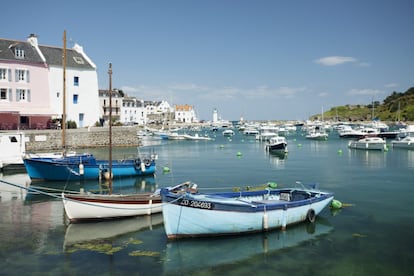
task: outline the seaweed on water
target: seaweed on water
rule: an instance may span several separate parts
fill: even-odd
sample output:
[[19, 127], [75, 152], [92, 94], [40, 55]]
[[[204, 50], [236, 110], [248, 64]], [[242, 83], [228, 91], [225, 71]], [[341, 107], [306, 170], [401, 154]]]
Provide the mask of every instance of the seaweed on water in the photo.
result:
[[139, 256], [156, 257], [160, 255], [160, 253], [159, 252], [151, 251], [147, 251], [135, 250], [137, 251], [133, 251], [129, 253], [129, 256]]
[[112, 244], [108, 243], [101, 243], [97, 244], [91, 243], [77, 243], [72, 246], [68, 251], [67, 249], [68, 252], [73, 253], [80, 250], [87, 250], [105, 254], [109, 255], [113, 255], [114, 253], [118, 252], [124, 248], [125, 247], [119, 246], [113, 246]]

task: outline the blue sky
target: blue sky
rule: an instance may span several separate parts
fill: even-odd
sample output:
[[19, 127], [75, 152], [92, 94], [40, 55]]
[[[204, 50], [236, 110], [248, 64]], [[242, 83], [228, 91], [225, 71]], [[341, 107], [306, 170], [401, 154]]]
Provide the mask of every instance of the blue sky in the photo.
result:
[[113, 64], [113, 87], [121, 89], [129, 95], [148, 100], [166, 100], [173, 104], [188, 104], [194, 106], [200, 119], [212, 120], [212, 109], [217, 108], [222, 119], [237, 120], [242, 116], [247, 120], [301, 120], [338, 105], [355, 104], [368, 104], [373, 100], [380, 102], [394, 91], [403, 92], [414, 85], [414, 36], [412, 30], [414, 26], [414, 0], [350, 0], [346, 1], [326, 0], [165, 0], [71, 1], [49, 0], [28, 1], [22, 0], [15, 4], [2, 5], [2, 23], [0, 38], [25, 40], [31, 32], [37, 34], [41, 45], [62, 46], [63, 31], [67, 30], [68, 48], [77, 42], [98, 66], [99, 88], [108, 88], [108, 62]]

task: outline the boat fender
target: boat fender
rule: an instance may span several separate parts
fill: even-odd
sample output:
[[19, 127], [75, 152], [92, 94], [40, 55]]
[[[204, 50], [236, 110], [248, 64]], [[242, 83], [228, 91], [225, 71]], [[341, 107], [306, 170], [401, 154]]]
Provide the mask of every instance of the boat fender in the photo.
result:
[[266, 212], [263, 214], [263, 228], [264, 230], [268, 230], [269, 226], [268, 225], [268, 216]]
[[145, 172], [146, 168], [145, 169], [145, 164], [143, 161], [141, 164], [141, 171], [144, 172]]
[[339, 200], [333, 199], [331, 202], [330, 208], [331, 207], [333, 209], [340, 209], [344, 206], [343, 205]]
[[79, 165], [79, 175], [84, 175], [84, 166], [81, 162]]
[[269, 188], [276, 189], [277, 187], [277, 183], [275, 182], [268, 182], [268, 186]]
[[307, 219], [310, 223], [314, 223], [316, 218], [316, 215], [314, 210], [313, 209], [309, 209], [306, 216]]

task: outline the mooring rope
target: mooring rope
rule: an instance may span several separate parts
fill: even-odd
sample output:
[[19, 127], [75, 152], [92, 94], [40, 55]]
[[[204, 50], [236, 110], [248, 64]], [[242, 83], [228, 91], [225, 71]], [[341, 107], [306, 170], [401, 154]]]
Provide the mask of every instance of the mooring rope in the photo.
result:
[[42, 191], [42, 190], [35, 188], [28, 186], [30, 187], [27, 187], [17, 184], [12, 183], [4, 180], [0, 180], [0, 182], [5, 184], [9, 185], [22, 189], [26, 190], [30, 192], [33, 192], [48, 196], [59, 199], [61, 199], [61, 196], [59, 195], [54, 194]]

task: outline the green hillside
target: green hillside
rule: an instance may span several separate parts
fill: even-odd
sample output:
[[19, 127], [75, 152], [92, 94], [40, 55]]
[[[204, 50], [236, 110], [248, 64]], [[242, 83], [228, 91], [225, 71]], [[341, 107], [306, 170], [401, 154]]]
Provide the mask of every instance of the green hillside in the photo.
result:
[[[323, 117], [324, 120], [354, 121], [365, 121], [375, 119], [379, 119], [382, 121], [414, 121], [414, 87], [410, 87], [406, 92], [393, 92], [390, 96], [386, 97], [382, 103], [378, 101], [364, 105], [349, 105], [333, 107], [328, 111], [324, 112]], [[316, 114], [311, 117], [311, 119], [322, 119], [321, 114]]]

